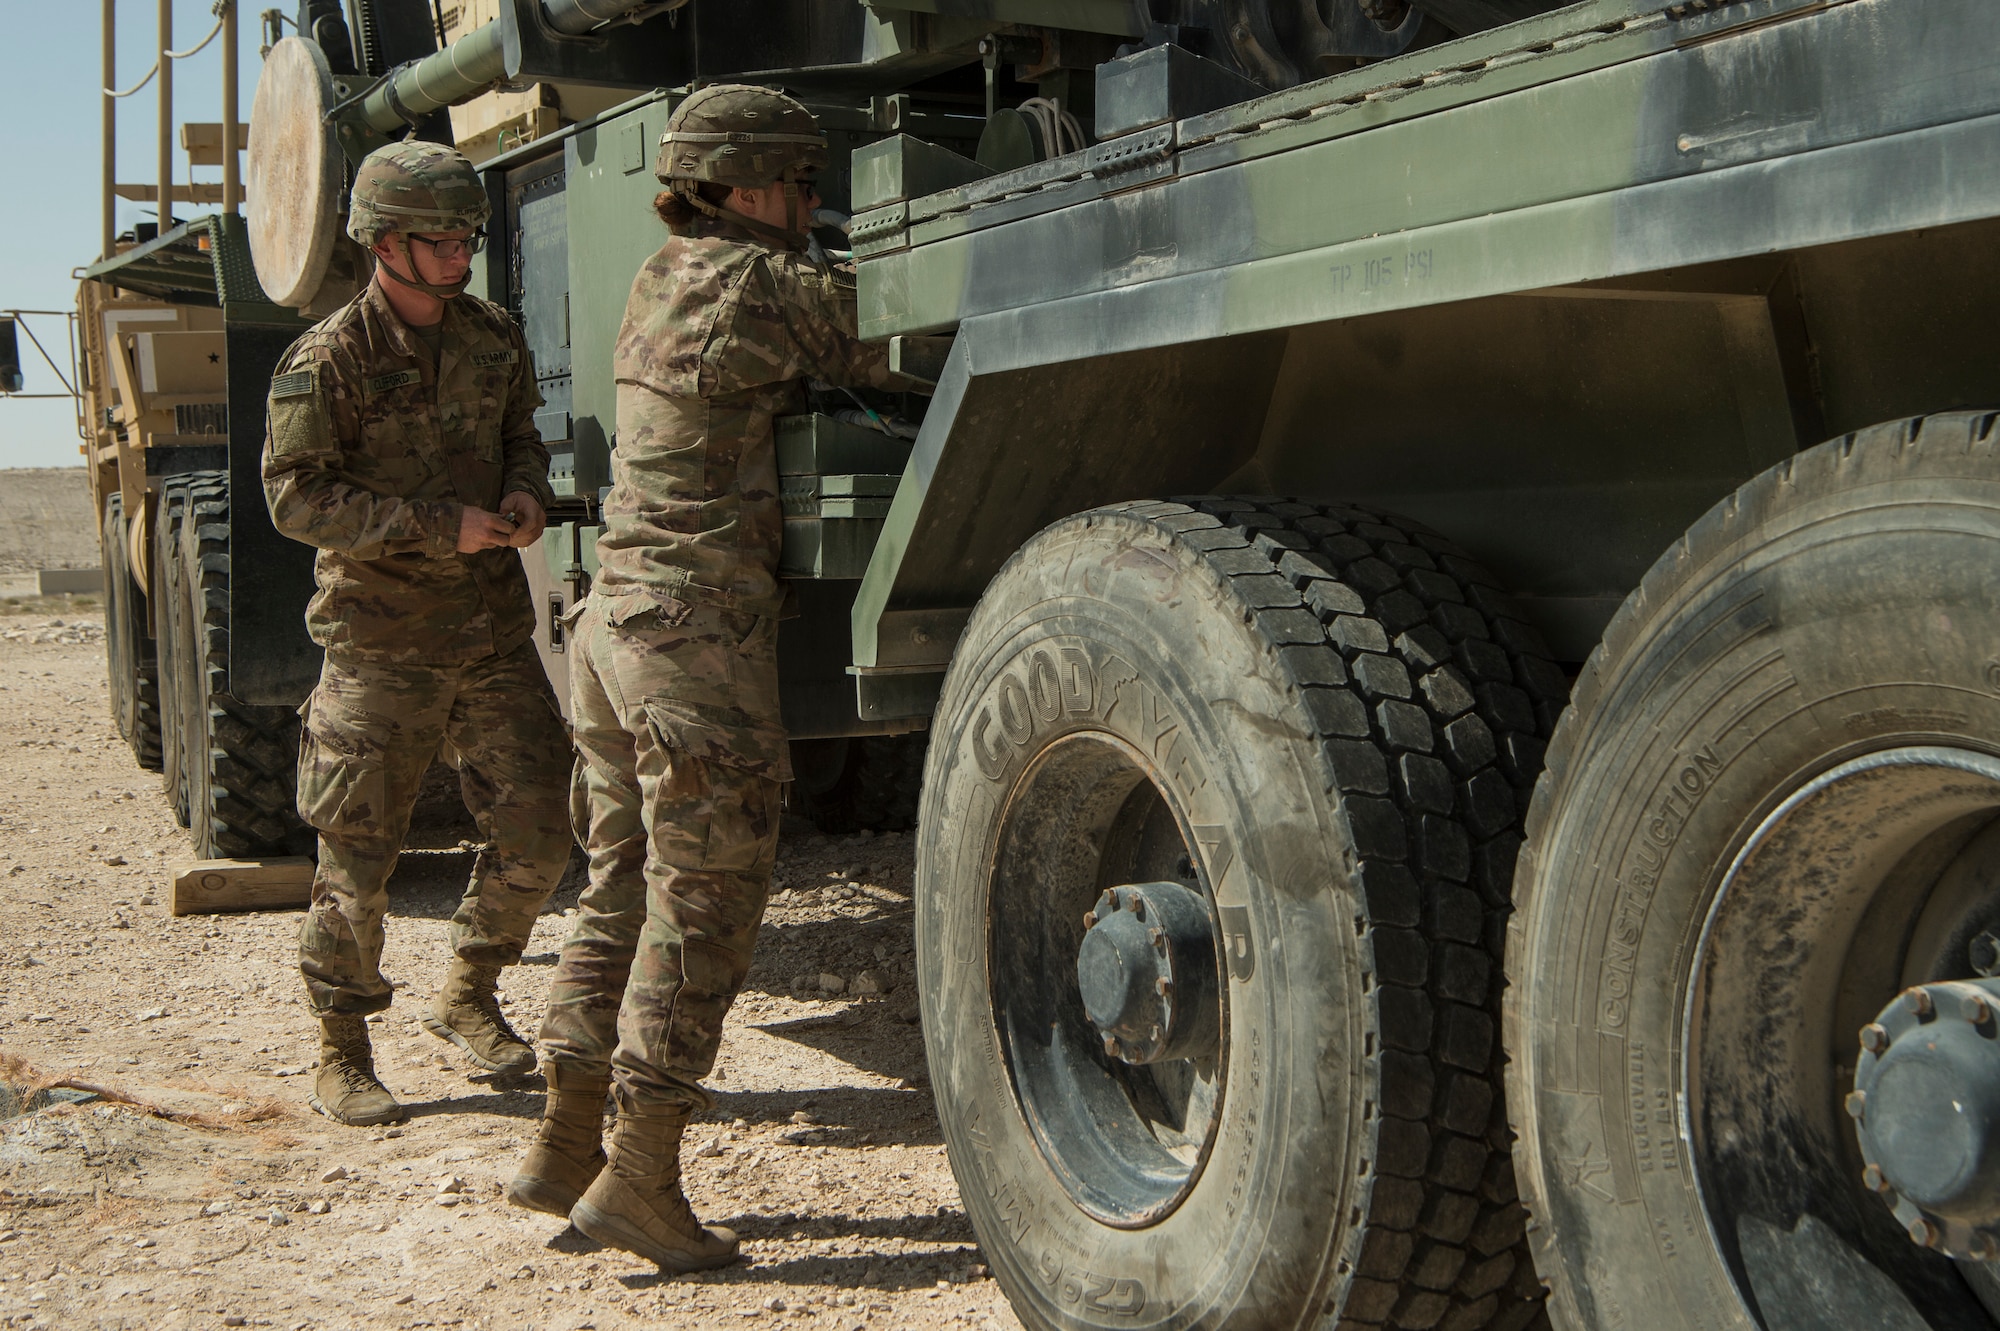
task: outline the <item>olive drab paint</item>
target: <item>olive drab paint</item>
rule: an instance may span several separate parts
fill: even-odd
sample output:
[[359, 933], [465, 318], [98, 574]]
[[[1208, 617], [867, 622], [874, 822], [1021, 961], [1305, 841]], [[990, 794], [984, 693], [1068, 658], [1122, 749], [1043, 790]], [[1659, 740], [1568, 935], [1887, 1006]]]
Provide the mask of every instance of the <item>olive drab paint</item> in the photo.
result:
[[[1158, 489], [1162, 473], [1191, 494], [1238, 486], [1383, 503], [1491, 550], [1561, 653], [1580, 659], [1654, 556], [1719, 496], [1806, 443], [1929, 405], [1989, 400], [1993, 374], [1973, 356], [1914, 352], [1898, 374], [1932, 384], [1927, 399], [1897, 392], [1879, 360], [1909, 338], [1868, 346], [1865, 327], [1814, 343], [1818, 356], [1851, 344], [1840, 369], [1810, 364], [1795, 330], [1801, 298], [1824, 320], [1899, 275], [1911, 309], [1948, 310], [1992, 242], [1950, 232], [2000, 215], [1999, 83], [1979, 55], [2000, 44], [2000, 11], [1977, 0], [1702, 7], [1605, 0], [1542, 15], [1173, 123], [1162, 162], [1138, 171], [1120, 139], [1064, 163], [990, 177], [857, 215], [860, 320], [864, 336], [954, 334], [952, 358], [857, 600], [852, 631], [858, 666], [890, 665], [888, 624], [903, 607], [967, 606], [1025, 536], [1066, 514]], [[1004, 525], [963, 498], [992, 479], [989, 459], [1029, 438], [1048, 457], [1099, 456], [1097, 467], [1041, 482]], [[1185, 370], [1193, 352], [1239, 363], [1232, 412], [1255, 437], [1255, 471], [1208, 416], [1211, 393]], [[1657, 273], [1705, 266], [1704, 295], [1669, 309]], [[1117, 380], [1159, 372], [1159, 391], [1104, 418]], [[1802, 258], [1732, 278], [1720, 266], [1790, 252]], [[1971, 311], [1941, 347], [1981, 341]], [[1814, 405], [1813, 377], [1846, 386]], [[1629, 436], [1641, 414], [1653, 416], [1644, 448]], [[1126, 436], [1150, 440], [1144, 454], [1117, 455]], [[1535, 384], [1527, 402], [1506, 385]]]

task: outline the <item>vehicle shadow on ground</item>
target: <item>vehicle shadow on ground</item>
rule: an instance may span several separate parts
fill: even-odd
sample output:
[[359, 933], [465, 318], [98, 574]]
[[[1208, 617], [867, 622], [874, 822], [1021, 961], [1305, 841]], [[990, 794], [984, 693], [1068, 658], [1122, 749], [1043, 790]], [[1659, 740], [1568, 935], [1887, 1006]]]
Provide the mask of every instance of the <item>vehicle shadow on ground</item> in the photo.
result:
[[[390, 897], [390, 915], [408, 918], [449, 919], [457, 909], [467, 887], [473, 866], [475, 850], [461, 846], [434, 848], [410, 846], [403, 850], [387, 886]], [[575, 905], [586, 882], [586, 863], [579, 850], [572, 848], [569, 862], [541, 912], [552, 915]]]
[[[859, 1289], [903, 1290], [932, 1287], [938, 1279], [938, 1253], [926, 1251], [901, 1254], [816, 1255], [768, 1264], [751, 1260], [718, 1270], [686, 1276], [660, 1271], [617, 1276], [620, 1284], [633, 1293], [675, 1284], [777, 1283]], [[725, 1224], [749, 1242], [848, 1239], [896, 1239], [920, 1243], [969, 1245], [962, 1258], [970, 1263], [981, 1259], [969, 1221], [956, 1211], [947, 1216], [923, 1215], [865, 1218], [839, 1214], [807, 1217], [746, 1213], [712, 1218], [711, 1223]], [[576, 1256], [602, 1250], [602, 1246], [571, 1227], [554, 1236], [546, 1247]]]
[[[748, 1125], [790, 1124], [794, 1113], [807, 1108], [819, 1122], [794, 1129], [798, 1144], [837, 1146], [888, 1145], [930, 1146], [943, 1143], [929, 1089], [908, 1090], [841, 1088], [770, 1092], [715, 1092], [715, 1109], [704, 1118], [725, 1122], [741, 1119]], [[848, 1125], [870, 1123], [867, 1129]]]
[[870, 1003], [853, 1012], [757, 1024], [758, 1031], [822, 1052], [849, 1065], [890, 1079], [922, 1077], [925, 1067], [920, 1029], [892, 1018], [883, 1005]]
[[506, 1118], [539, 1120], [542, 1116], [545, 1097], [544, 1084], [538, 1076], [510, 1089], [491, 1088], [479, 1094], [453, 1096], [427, 1100], [404, 1100], [404, 1107], [411, 1120], [442, 1115], [464, 1115], [483, 1114]]

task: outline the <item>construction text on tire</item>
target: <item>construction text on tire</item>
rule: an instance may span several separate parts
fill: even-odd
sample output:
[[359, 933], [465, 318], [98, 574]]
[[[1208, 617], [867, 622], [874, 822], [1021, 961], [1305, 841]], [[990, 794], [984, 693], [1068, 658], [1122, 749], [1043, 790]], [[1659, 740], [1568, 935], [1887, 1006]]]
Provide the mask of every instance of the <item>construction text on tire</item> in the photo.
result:
[[1853, 1117], [1877, 1108], [1852, 1100], [1861, 1030], [1907, 986], [1972, 976], [1968, 941], [2000, 925], [2000, 564], [2000, 434], [1991, 413], [1956, 413], [1874, 427], [1804, 452], [1720, 502], [1654, 565], [1616, 617], [1576, 685], [1533, 802], [1508, 953], [1506, 1027], [1519, 1173], [1556, 1322], [1572, 1328], [1936, 1328], [1991, 1325], [1991, 1273], [1918, 1246], [1864, 1178]]

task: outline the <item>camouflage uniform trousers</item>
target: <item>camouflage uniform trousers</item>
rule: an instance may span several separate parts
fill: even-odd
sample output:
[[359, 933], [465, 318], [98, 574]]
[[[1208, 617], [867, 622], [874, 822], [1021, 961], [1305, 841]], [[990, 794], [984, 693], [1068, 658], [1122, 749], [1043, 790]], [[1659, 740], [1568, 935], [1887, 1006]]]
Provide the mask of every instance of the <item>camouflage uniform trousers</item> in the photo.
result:
[[778, 705], [775, 619], [706, 606], [613, 611], [595, 597], [583, 606], [572, 642], [572, 716], [578, 757], [571, 792], [572, 818], [589, 857], [590, 880], [559, 962], [540, 1037], [545, 1057], [591, 1075], [613, 1075], [622, 1090], [643, 1101], [676, 1103], [697, 1111], [712, 1103], [699, 1082], [713, 1069], [724, 1018], [743, 982], [769, 890], [780, 820], [780, 781], [790, 775]]
[[355, 664], [327, 655], [318, 685], [304, 708], [297, 801], [300, 814], [319, 832], [319, 863], [300, 939], [300, 959], [311, 1005], [316, 1012], [372, 1013], [388, 1008], [393, 991], [380, 972], [389, 877], [400, 854], [423, 773], [446, 740], [461, 758], [461, 789], [484, 845], [475, 858], [468, 889], [451, 923], [452, 948], [461, 959], [480, 966], [517, 963], [538, 913], [566, 865], [571, 842], [564, 803], [569, 746], [556, 701], [531, 642], [509, 652], [456, 666]]

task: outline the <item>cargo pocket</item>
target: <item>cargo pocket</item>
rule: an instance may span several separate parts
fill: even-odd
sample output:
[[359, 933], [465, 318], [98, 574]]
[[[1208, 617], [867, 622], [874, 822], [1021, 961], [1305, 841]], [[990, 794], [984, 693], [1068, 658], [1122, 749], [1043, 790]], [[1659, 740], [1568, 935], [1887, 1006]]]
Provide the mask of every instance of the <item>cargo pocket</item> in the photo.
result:
[[654, 818], [656, 847], [671, 863], [692, 858], [690, 868], [733, 873], [768, 872], [775, 851], [779, 784], [790, 776], [786, 739], [782, 726], [737, 711], [671, 698], [649, 698], [643, 702], [654, 741], [671, 754], [666, 775], [656, 788]]
[[302, 721], [296, 804], [301, 818], [319, 831], [362, 836], [379, 833], [385, 828], [386, 773], [385, 750], [379, 735], [370, 733], [369, 716], [328, 706], [317, 690], [298, 711]]
[[753, 621], [738, 643], [736, 653], [739, 657], [756, 658], [775, 652], [779, 621], [779, 616], [764, 615], [760, 616], [745, 616]]

